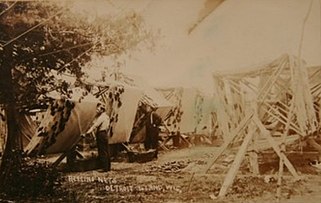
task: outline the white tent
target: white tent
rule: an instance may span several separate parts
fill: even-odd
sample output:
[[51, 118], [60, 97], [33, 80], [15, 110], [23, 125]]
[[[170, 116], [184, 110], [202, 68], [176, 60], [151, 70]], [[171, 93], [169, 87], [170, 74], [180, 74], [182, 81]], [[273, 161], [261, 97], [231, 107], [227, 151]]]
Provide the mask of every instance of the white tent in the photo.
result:
[[149, 105], [155, 107], [159, 107], [160, 114], [166, 115], [170, 103], [166, 100], [154, 89], [146, 85], [129, 85], [122, 82], [113, 82], [107, 83], [101, 82], [92, 84], [94, 96], [86, 93], [82, 90], [78, 89], [73, 90], [73, 94], [70, 99], [61, 99], [53, 93], [51, 96], [57, 99], [48, 109], [45, 117], [38, 128], [30, 143], [25, 150], [28, 154], [59, 153], [67, 150], [78, 140], [80, 135], [86, 132], [92, 124], [96, 111], [96, 105], [99, 101], [103, 101], [107, 107], [107, 113], [110, 117], [109, 142], [111, 144], [129, 142], [130, 140], [138, 109], [140, 103]]
[[29, 144], [26, 146], [25, 151], [28, 154], [32, 154], [34, 155], [48, 153], [59, 153], [67, 151], [72, 146], [79, 140], [79, 137], [89, 129], [94, 119], [96, 110], [96, 106], [99, 101], [92, 95], [80, 95], [77, 93], [75, 93], [79, 95], [75, 95], [70, 99], [62, 98], [54, 100], [54, 101], [49, 107], [44, 118], [37, 129]]

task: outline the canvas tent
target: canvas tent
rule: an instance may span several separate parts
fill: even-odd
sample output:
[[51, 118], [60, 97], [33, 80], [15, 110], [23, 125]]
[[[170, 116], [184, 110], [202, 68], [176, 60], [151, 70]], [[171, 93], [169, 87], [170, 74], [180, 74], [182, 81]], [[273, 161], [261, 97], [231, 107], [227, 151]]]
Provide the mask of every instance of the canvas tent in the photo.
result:
[[110, 125], [109, 134], [110, 138], [109, 143], [113, 144], [130, 142], [130, 139], [135, 121], [139, 105], [141, 103], [152, 105], [158, 105], [162, 104], [156, 99], [156, 96], [147, 91], [138, 88], [114, 82], [116, 83], [101, 83], [91, 84], [93, 95], [87, 93], [84, 97], [82, 89], [70, 99], [57, 99], [48, 109], [45, 117], [38, 128], [30, 143], [26, 148], [27, 154], [44, 154], [59, 153], [64, 152], [69, 149], [72, 144], [78, 140], [79, 136], [87, 131], [92, 123], [96, 112], [96, 104], [100, 101], [105, 102], [107, 109], [107, 113], [110, 118]]
[[148, 118], [145, 116], [147, 115], [145, 111], [146, 106], [150, 106], [154, 108], [156, 108], [156, 113], [164, 120], [170, 109], [174, 106], [169, 102], [158, 92], [154, 89], [149, 87], [143, 89], [143, 96], [140, 101], [137, 110], [135, 121], [131, 135], [130, 142], [133, 143], [139, 143], [144, 141], [146, 136], [146, 132], [145, 123]]
[[[23, 150], [29, 143], [36, 130], [37, 126], [36, 124], [31, 117], [31, 116], [25, 113], [18, 113], [16, 117], [17, 121], [17, 132], [19, 137], [20, 135], [21, 139], [21, 146]], [[0, 116], [0, 154], [4, 151], [7, 133], [7, 125], [6, 121], [5, 112], [1, 109]]]
[[118, 78], [120, 82], [129, 86], [138, 88], [138, 89], [142, 90], [143, 95], [140, 101], [141, 104], [148, 105], [152, 107], [157, 108], [157, 113], [164, 119], [166, 115], [173, 106], [174, 104], [169, 101], [165, 99], [164, 95], [159, 92], [154, 88], [149, 85], [144, 79], [136, 75], [132, 75], [121, 73], [120, 73]]
[[215, 119], [212, 115], [216, 112], [215, 111], [213, 104], [213, 97], [211, 96], [206, 95], [202, 94], [199, 94], [199, 100], [200, 100], [197, 106], [197, 112], [199, 119], [198, 124], [196, 127], [196, 133], [201, 133], [212, 134], [214, 126]]
[[110, 118], [110, 129], [109, 133], [110, 137], [110, 144], [122, 143], [129, 142], [131, 133], [135, 119], [136, 114], [139, 101], [142, 97], [142, 91], [136, 88], [130, 87], [123, 85], [108, 85], [110, 86], [96, 84], [99, 90], [94, 94], [99, 97], [109, 106], [110, 110], [109, 114]]
[[80, 135], [86, 133], [94, 120], [96, 112], [96, 106], [98, 102], [102, 101], [106, 103], [108, 113], [110, 117], [110, 144], [128, 142], [134, 121], [138, 103], [141, 96], [141, 92], [134, 88], [125, 87], [120, 85], [97, 87], [99, 91], [95, 92], [95, 96], [88, 94], [85, 96], [80, 96], [81, 100], [77, 99], [80, 97], [72, 97], [72, 99], [57, 99], [48, 109], [45, 118], [41, 123], [37, 130], [36, 134], [32, 139], [31, 143], [27, 146], [26, 151], [29, 154], [42, 154], [61, 153], [67, 151], [78, 140]]
[[[112, 141], [112, 143], [130, 142], [131, 143], [139, 143], [144, 141], [146, 134], [145, 123], [147, 119], [144, 112], [144, 106], [150, 106], [157, 109], [156, 112], [163, 120], [167, 114], [173, 106], [169, 101], [165, 99], [163, 95], [161, 94], [148, 84], [141, 78], [135, 75], [131, 75], [120, 73], [118, 75], [118, 81], [114, 81], [113, 84], [118, 86], [125, 87], [129, 90], [135, 91], [130, 98], [124, 98], [124, 101], [128, 101], [128, 107], [130, 104], [132, 110], [130, 115], [127, 108], [122, 116], [119, 115], [118, 118], [122, 118], [124, 116], [128, 118], [131, 117], [131, 122], [127, 121], [128, 129], [125, 137], [123, 137], [127, 139], [118, 140], [115, 142]], [[100, 91], [104, 94], [96, 93], [102, 95], [107, 101], [107, 95], [112, 93], [103, 92], [107, 89], [103, 83], [95, 84], [100, 87]], [[117, 110], [117, 105], [112, 108]], [[118, 132], [116, 137], [119, 137]], [[110, 89], [109, 91], [115, 91]]]
[[52, 104], [48, 108], [46, 114], [44, 118], [37, 129], [29, 144], [25, 147], [25, 152], [30, 155], [48, 154], [57, 153], [68, 151], [73, 144], [78, 140], [80, 136], [88, 130], [92, 123], [94, 119], [96, 110], [96, 105], [100, 101], [93, 96], [89, 94], [85, 96], [81, 95], [76, 92], [71, 99], [62, 98], [58, 98], [54, 100]]

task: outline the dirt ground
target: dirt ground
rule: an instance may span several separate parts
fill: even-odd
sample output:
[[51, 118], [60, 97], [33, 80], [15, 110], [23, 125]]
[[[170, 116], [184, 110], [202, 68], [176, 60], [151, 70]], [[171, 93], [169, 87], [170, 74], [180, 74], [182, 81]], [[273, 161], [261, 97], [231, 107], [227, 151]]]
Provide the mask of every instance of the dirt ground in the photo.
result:
[[[199, 173], [206, 165], [217, 151], [218, 147], [208, 146], [197, 146], [195, 147], [160, 152], [159, 159], [145, 163], [129, 163], [122, 161], [112, 162], [112, 171], [107, 173], [100, 172], [96, 170], [86, 172], [68, 173], [64, 175], [64, 182], [63, 186], [68, 193], [68, 197], [62, 197], [60, 201], [81, 202], [172, 202], [267, 202], [276, 202], [276, 178], [278, 169], [270, 165], [261, 165], [259, 169], [266, 169], [263, 175], [258, 176], [254, 176], [248, 171], [247, 162], [243, 162], [241, 169], [236, 178], [226, 197], [222, 198], [217, 197], [221, 185], [233, 159], [232, 156], [223, 155], [206, 174]], [[280, 202], [285, 203], [320, 202], [321, 196], [321, 172], [308, 164], [303, 163], [297, 166], [294, 164], [302, 180], [296, 181], [286, 170], [283, 178], [281, 188], [282, 194]]]

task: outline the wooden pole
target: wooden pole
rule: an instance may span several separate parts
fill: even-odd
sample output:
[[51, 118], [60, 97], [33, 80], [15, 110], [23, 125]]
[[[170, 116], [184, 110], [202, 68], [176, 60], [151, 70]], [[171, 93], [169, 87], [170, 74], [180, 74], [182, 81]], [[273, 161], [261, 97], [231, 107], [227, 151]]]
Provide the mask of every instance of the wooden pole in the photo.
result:
[[249, 114], [248, 114], [241, 122], [237, 128], [229, 135], [227, 139], [224, 143], [219, 149], [218, 151], [213, 158], [212, 161], [207, 164], [205, 168], [205, 171], [201, 171], [207, 173], [218, 158], [227, 148], [230, 144], [235, 138], [239, 133], [240, 131], [244, 129], [244, 128], [248, 123], [250, 121], [254, 114], [254, 112], [253, 112]]
[[[284, 163], [282, 159], [280, 159], [279, 162], [279, 170], [277, 184], [277, 195], [276, 193], [277, 202], [279, 203], [281, 199], [281, 187], [283, 174], [284, 168]], [[283, 142], [281, 148], [282, 149], [286, 148], [283, 146], [285, 146]]]
[[257, 143], [258, 135], [255, 133], [253, 136], [253, 137], [250, 148], [251, 150], [249, 152], [249, 158], [250, 168], [251, 172], [255, 175], [259, 175], [259, 169], [258, 158], [258, 154]]
[[236, 175], [243, 160], [248, 146], [251, 141], [256, 130], [252, 128], [251, 130], [246, 136], [239, 150], [236, 155], [234, 160], [226, 176], [218, 196], [220, 196], [221, 197], [226, 195], [228, 189], [232, 184]]
[[[253, 174], [258, 175], [259, 173], [258, 157], [257, 150], [257, 141], [258, 137], [256, 133], [253, 136], [253, 138], [250, 143], [248, 154], [249, 155], [249, 159], [250, 170]], [[252, 98], [249, 91], [245, 89], [244, 94], [244, 104], [245, 112], [249, 112], [254, 111], [257, 116], [258, 114], [258, 110], [257, 97], [256, 99]], [[257, 128], [253, 122], [250, 122], [248, 126], [248, 134], [252, 129], [256, 129]]]
[[[286, 124], [284, 133], [282, 135], [281, 152], [284, 153], [285, 153], [286, 149], [285, 143], [286, 141], [286, 137], [288, 134], [289, 129], [293, 113], [294, 105], [294, 100], [292, 100], [290, 108], [288, 115], [288, 119]], [[281, 198], [281, 188], [282, 180], [284, 168], [284, 162], [281, 158], [279, 161], [279, 171], [277, 185], [277, 195], [276, 193], [277, 202], [280, 202]]]
[[[286, 117], [282, 116], [284, 115], [279, 114], [280, 117], [277, 116], [270, 112], [271, 111], [266, 110], [266, 112], [276, 119], [280, 122], [286, 125], [286, 122], [283, 120], [286, 120]], [[302, 136], [303, 136], [303, 135], [299, 129], [298, 130], [296, 125], [295, 127], [295, 124], [292, 122], [291, 121], [290, 128], [290, 129], [294, 130], [296, 133]], [[269, 104], [268, 106], [270, 106]]]
[[266, 130], [264, 126], [261, 122], [257, 117], [253, 117], [254, 121], [262, 133], [262, 135], [266, 137], [268, 141], [276, 153], [279, 157], [280, 159], [284, 161], [284, 163], [289, 170], [291, 174], [295, 177], [296, 180], [300, 180], [300, 178], [295, 169], [291, 163], [287, 158], [283, 152], [282, 152], [277, 143], [270, 134], [271, 133], [267, 130]]
[[[227, 111], [228, 111], [224, 97], [223, 91], [221, 86], [222, 81], [221, 80], [218, 76], [214, 76], [213, 78], [214, 82], [214, 96], [219, 100], [216, 102], [217, 116], [217, 120], [219, 128], [220, 131], [228, 134], [230, 133], [229, 125], [228, 125], [230, 121], [229, 115]], [[223, 135], [222, 136], [224, 143], [228, 141], [228, 140], [227, 136]], [[223, 106], [223, 107], [221, 106], [222, 104]]]
[[257, 97], [258, 99], [265, 100], [266, 97], [272, 87], [272, 84], [274, 84], [284, 68], [286, 64], [285, 58], [282, 58], [282, 59], [278, 67], [270, 77], [265, 83], [261, 89], [260, 90]]

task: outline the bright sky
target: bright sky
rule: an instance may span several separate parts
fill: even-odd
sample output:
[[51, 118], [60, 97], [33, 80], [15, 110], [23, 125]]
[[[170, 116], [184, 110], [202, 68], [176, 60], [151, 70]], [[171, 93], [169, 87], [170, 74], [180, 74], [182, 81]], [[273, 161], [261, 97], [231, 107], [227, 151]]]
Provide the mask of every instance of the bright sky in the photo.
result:
[[[308, 10], [310, 0], [227, 0], [197, 27], [191, 35], [187, 34], [188, 29], [197, 19], [198, 13], [203, 7], [206, 0], [139, 0], [135, 1], [125, 0], [108, 0], [104, 1], [76, 1], [76, 7], [78, 11], [85, 10], [90, 16], [110, 14], [116, 16], [134, 9], [144, 17], [148, 28], [160, 29], [164, 37], [159, 41], [155, 54], [143, 50], [139, 53], [135, 53], [131, 59], [126, 60], [126, 65], [123, 69], [127, 72], [134, 73], [143, 77], [153, 86], [169, 86], [174, 85], [195, 86], [207, 91], [212, 88], [211, 73], [218, 70], [235, 70], [267, 63], [286, 53], [298, 55], [303, 20]], [[312, 8], [306, 26], [303, 40], [302, 57], [311, 65], [321, 65], [321, 28], [320, 24], [321, 18], [320, 12], [321, 8], [320, 0], [313, 0]]]

